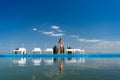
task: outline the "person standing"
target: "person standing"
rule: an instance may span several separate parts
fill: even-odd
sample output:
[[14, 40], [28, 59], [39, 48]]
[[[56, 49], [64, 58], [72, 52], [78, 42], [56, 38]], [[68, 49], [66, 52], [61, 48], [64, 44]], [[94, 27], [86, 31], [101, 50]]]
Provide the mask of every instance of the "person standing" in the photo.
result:
[[60, 47], [60, 53], [63, 54], [63, 45], [62, 38], [60, 38], [58, 42], [58, 43]]

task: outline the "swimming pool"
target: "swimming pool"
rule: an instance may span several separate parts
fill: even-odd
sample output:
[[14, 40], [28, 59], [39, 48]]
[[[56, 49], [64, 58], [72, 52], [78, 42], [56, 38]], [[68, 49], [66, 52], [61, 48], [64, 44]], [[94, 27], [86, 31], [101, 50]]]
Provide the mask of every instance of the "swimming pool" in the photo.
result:
[[111, 54], [113, 53], [109, 54], [90, 54], [92, 53], [86, 54], [32, 54], [28, 53], [30, 54], [0, 54], [0, 58], [17, 58], [15, 57], [19, 58], [24, 57], [25, 58], [29, 57], [36, 58], [53, 58], [51, 57], [58, 58], [78, 58], [82, 57], [87, 58], [120, 58], [120, 54], [113, 54], [115, 53]]
[[64, 56], [60, 56], [60, 55], [56, 57], [50, 56], [44, 57], [46, 56], [39, 57], [41, 56], [37, 57], [36, 58], [37, 54], [35, 55], [16, 55], [12, 56], [7, 54], [8, 55], [2, 56], [0, 56], [0, 80], [75, 80], [73, 79], [80, 80], [119, 80], [120, 78], [119, 73], [120, 75], [120, 59], [119, 54], [115, 54], [112, 56], [113, 54], [108, 56], [109, 55], [102, 55], [100, 57], [98, 53], [97, 56], [96, 56], [92, 54], [76, 57], [69, 56], [71, 57]]

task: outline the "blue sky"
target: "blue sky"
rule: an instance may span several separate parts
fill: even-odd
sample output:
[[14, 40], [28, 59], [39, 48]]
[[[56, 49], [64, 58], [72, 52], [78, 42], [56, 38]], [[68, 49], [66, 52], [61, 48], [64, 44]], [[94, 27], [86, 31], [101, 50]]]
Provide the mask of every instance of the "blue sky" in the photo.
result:
[[[1, 44], [14, 43], [14, 47], [16, 47], [16, 44], [19, 43], [18, 45], [22, 43], [26, 43], [26, 45], [31, 45], [35, 42], [36, 44], [39, 43], [41, 48], [46, 48], [44, 47], [45, 43], [48, 47], [51, 47], [56, 44], [60, 36], [62, 35], [64, 43], [65, 46], [70, 45], [75, 48], [86, 48], [90, 47], [86, 44], [92, 45], [91, 44], [95, 43], [93, 44], [100, 46], [103, 42], [106, 46], [109, 42], [115, 44], [119, 44], [120, 38], [119, 36], [120, 32], [120, 4], [119, 6], [120, 1], [118, 0], [0, 0], [0, 32], [1, 40], [0, 38], [1, 46], [4, 46]], [[81, 45], [86, 45], [84, 46]], [[110, 46], [112, 45], [107, 45]], [[94, 48], [97, 46], [93, 47]]]

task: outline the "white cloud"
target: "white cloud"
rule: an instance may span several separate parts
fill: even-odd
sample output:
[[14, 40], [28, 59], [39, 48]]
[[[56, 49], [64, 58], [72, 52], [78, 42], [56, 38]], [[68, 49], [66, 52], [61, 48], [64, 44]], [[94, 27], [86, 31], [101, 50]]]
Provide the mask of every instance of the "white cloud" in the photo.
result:
[[94, 43], [102, 41], [103, 40], [93, 39], [89, 39], [79, 38], [81, 39], [77, 39], [81, 42], [90, 42]]
[[41, 33], [42, 34], [47, 35], [53, 37], [57, 37], [65, 35], [64, 34], [62, 30], [61, 30], [59, 26], [54, 25], [49, 28], [54, 29], [51, 31], [39, 30], [37, 28], [33, 28], [33, 31], [37, 31]]
[[50, 27], [53, 29], [54, 29], [58, 30], [59, 28], [59, 26], [54, 25]]
[[42, 34], [49, 35], [49, 36], [56, 37], [63, 36], [65, 34], [59, 33], [55, 33], [51, 31], [47, 32], [42, 32]]
[[56, 30], [59, 32], [63, 32], [63, 31], [59, 29], [60, 30]]
[[38, 28], [33, 28], [33, 31], [36, 31], [37, 29]]
[[52, 33], [54, 34], [49, 35], [55, 37], [63, 36], [65, 34], [59, 33], [60, 34], [56, 34]]
[[49, 32], [42, 32], [42, 34], [49, 35], [53, 34], [53, 32], [51, 31]]
[[59, 28], [61, 27], [57, 26], [54, 25], [50, 27], [58, 32], [62, 33], [63, 31]]

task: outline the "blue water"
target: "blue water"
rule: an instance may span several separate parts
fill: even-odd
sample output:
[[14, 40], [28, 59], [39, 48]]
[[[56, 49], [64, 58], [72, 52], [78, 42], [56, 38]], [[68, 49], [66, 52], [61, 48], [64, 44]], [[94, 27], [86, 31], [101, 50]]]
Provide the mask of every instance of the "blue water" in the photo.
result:
[[22, 57], [27, 58], [27, 57], [38, 58], [50, 58], [54, 57], [55, 58], [81, 58], [79, 57], [83, 58], [81, 57], [88, 58], [120, 58], [120, 54], [92, 54], [88, 53], [90, 54], [0, 54], [0, 58], [11, 58], [15, 57], [16, 58], [17, 57], [18, 58]]
[[78, 57], [74, 58], [70, 57], [71, 58], [64, 57], [60, 58], [62, 57], [53, 58], [55, 57], [46, 57], [48, 58], [43, 57], [39, 58], [41, 57], [11, 57], [13, 58], [7, 57], [2, 57], [1, 55], [0, 62], [0, 80], [119, 80], [120, 78], [120, 58], [118, 57], [107, 57], [109, 56], [102, 58], [104, 57], [99, 58], [101, 57]]

